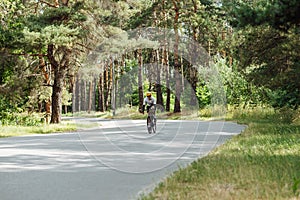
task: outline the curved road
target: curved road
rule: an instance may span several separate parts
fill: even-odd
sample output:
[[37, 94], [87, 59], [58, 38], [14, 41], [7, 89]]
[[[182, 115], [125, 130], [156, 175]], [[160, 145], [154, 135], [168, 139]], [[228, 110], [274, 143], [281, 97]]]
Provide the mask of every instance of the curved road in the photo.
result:
[[98, 127], [79, 131], [74, 133], [26, 136], [0, 139], [0, 200], [83, 200], [100, 200], [137, 199], [141, 194], [149, 192], [162, 179], [174, 171], [205, 155], [213, 149], [234, 135], [238, 134], [246, 127], [234, 123], [228, 122], [181, 121], [159, 120], [156, 134], [147, 134], [144, 120], [109, 120], [76, 118], [78, 123], [98, 123]]

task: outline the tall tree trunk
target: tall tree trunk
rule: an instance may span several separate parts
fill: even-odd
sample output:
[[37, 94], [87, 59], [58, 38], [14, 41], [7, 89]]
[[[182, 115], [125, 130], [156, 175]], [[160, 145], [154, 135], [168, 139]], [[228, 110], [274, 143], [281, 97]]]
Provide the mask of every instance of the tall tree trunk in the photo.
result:
[[76, 109], [77, 107], [76, 111], [78, 112], [81, 112], [81, 81], [79, 73], [77, 76], [76, 83]]
[[114, 58], [111, 58], [111, 62], [110, 79], [110, 84], [111, 82], [110, 91], [110, 101], [111, 109], [113, 113], [113, 116], [115, 116], [115, 110], [116, 112], [115, 107], [116, 107], [115, 100], [115, 73], [114, 75], [115, 71], [115, 63]]
[[[119, 84], [120, 89], [119, 87], [119, 92], [117, 93], [119, 96], [119, 107], [121, 108], [123, 105], [124, 98], [125, 94], [125, 87], [122, 87], [121, 82]], [[120, 71], [120, 78], [124, 73], [124, 68], [126, 67], [126, 63], [125, 62], [126, 57], [127, 56], [123, 55], [122, 56]], [[125, 106], [128, 103], [126, 99], [126, 102], [124, 102]]]
[[89, 92], [88, 107], [88, 113], [90, 113], [92, 109], [92, 102], [93, 104], [92, 100], [93, 88], [93, 80], [90, 80], [89, 83]]
[[52, 108], [51, 123], [60, 123], [61, 121], [62, 102], [62, 91], [64, 84], [65, 71], [59, 69], [59, 67], [56, 67], [54, 70], [54, 80], [52, 96]]
[[174, 18], [174, 31], [175, 35], [174, 50], [174, 60], [175, 78], [175, 96], [174, 113], [181, 112], [180, 98], [181, 94], [181, 89], [182, 91], [181, 84], [180, 71], [179, 54], [178, 50], [179, 40], [179, 29], [178, 25], [179, 23], [180, 7], [179, 9], [180, 0], [173, 0], [174, 9], [175, 13]]
[[138, 51], [137, 49], [138, 65], [138, 86], [139, 102], [139, 109], [142, 109], [143, 105], [143, 101], [144, 97], [143, 92], [143, 77], [142, 72], [143, 72], [142, 68], [143, 70], [143, 66], [142, 53], [140, 49]]
[[107, 75], [108, 86], [107, 91], [108, 95], [107, 93], [108, 96], [107, 101], [107, 110], [110, 110], [111, 106], [112, 92], [112, 61], [111, 59], [108, 66], [110, 68], [106, 71], [108, 72]]
[[86, 108], [87, 106], [86, 107], [87, 102], [86, 104], [87, 100], [86, 102], [87, 97], [86, 92], [87, 90], [86, 85], [86, 81], [84, 80], [82, 80], [80, 86], [81, 84], [81, 109], [82, 111], [86, 111], [87, 110]]
[[[161, 76], [160, 59], [160, 54], [158, 49], [152, 51], [152, 55], [154, 59], [155, 66], [153, 66], [154, 68], [154, 80], [156, 75], [155, 87], [156, 91], [156, 103], [162, 105], [163, 105], [163, 99], [161, 85]], [[153, 26], [156, 27], [157, 27], [158, 23], [157, 10], [155, 9], [153, 13], [154, 18], [153, 22], [154, 22]]]
[[99, 77], [98, 92], [98, 108], [100, 112], [104, 112], [104, 99], [103, 84], [103, 73], [100, 73]]
[[64, 105], [64, 111], [66, 115], [68, 112], [68, 106], [66, 105]]
[[[170, 102], [171, 94], [170, 87], [170, 83], [169, 66], [170, 68], [169, 61], [168, 44], [167, 42], [166, 33], [164, 30], [164, 40], [162, 64], [163, 64], [165, 70], [166, 88], [166, 107], [165, 107], [167, 112], [171, 111], [170, 110]], [[167, 29], [167, 13], [165, 7], [166, 1], [164, 0], [162, 2], [163, 9], [164, 27], [166, 31]]]
[[197, 101], [196, 92], [198, 79], [197, 78], [197, 70], [192, 66], [190, 66], [190, 80], [192, 89], [191, 93], [190, 104], [191, 106], [195, 106], [197, 105]]
[[183, 62], [183, 58], [181, 54], [180, 57], [180, 68], [182, 77], [181, 75], [181, 81], [182, 91], [184, 91], [185, 87], [185, 83], [184, 85], [185, 79], [184, 75]]
[[72, 81], [71, 86], [72, 84], [72, 112], [73, 114], [76, 110], [76, 76], [74, 75], [71, 80]]
[[104, 111], [107, 111], [108, 109], [108, 105], [109, 89], [109, 84], [108, 79], [109, 81], [108, 74], [108, 66], [109, 65], [105, 64], [103, 76], [104, 80], [103, 78], [104, 84], [104, 92], [103, 90], [104, 94]]
[[52, 44], [48, 46], [47, 52], [48, 54], [48, 58], [54, 71], [54, 79], [52, 95], [52, 108], [51, 123], [59, 123], [61, 122], [62, 102], [62, 90], [64, 85], [64, 81], [67, 70], [66, 70], [70, 64], [70, 60], [71, 50], [67, 48], [64, 48], [64, 54], [59, 64], [54, 57], [54, 45]]
[[157, 70], [156, 77], [157, 75], [156, 80], [156, 90], [157, 96], [156, 94], [157, 98], [157, 104], [163, 105], [163, 99], [161, 85], [161, 69], [159, 61], [160, 61], [159, 50], [155, 50], [156, 54], [156, 72]]
[[[46, 86], [50, 86], [51, 78], [48, 72], [46, 64], [43, 56], [39, 56], [39, 64], [42, 69], [42, 71], [43, 73]], [[45, 99], [45, 110], [46, 112], [45, 121], [48, 125], [49, 121], [49, 117], [51, 116], [51, 99], [47, 99], [46, 101]]]
[[[190, 80], [192, 89], [191, 93], [190, 105], [192, 106], [196, 106], [197, 104], [197, 98], [195, 94], [196, 94], [197, 84], [198, 80], [196, 67], [191, 66], [196, 63], [192, 60], [196, 59], [193, 57], [196, 56], [192, 53], [191, 52], [192, 57], [190, 69]], [[192, 26], [193, 36], [194, 43], [197, 43], [198, 39], [197, 30], [195, 26]], [[198, 11], [197, 1], [193, 0], [194, 11], [195, 15]], [[196, 45], [193, 45], [192, 43], [192, 48], [193, 52], [197, 52]]]
[[114, 105], [116, 111], [117, 108], [118, 94], [120, 93], [119, 88], [119, 78], [118, 80], [119, 74], [119, 68], [121, 64], [121, 61], [118, 60], [115, 70], [114, 74], [115, 72], [116, 74], [114, 76], [114, 84], [115, 82], [114, 91]]
[[169, 112], [170, 110], [170, 101], [171, 97], [170, 84], [170, 77], [169, 68], [170, 70], [169, 61], [169, 56], [167, 48], [167, 43], [164, 47], [163, 52], [163, 63], [165, 71], [166, 87], [166, 111]]

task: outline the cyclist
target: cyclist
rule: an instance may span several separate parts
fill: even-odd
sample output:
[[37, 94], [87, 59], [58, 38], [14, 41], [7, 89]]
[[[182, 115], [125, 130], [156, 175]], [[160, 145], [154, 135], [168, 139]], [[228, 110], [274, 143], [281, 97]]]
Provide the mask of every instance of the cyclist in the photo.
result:
[[144, 114], [145, 107], [147, 104], [146, 110], [147, 108], [147, 113], [148, 113], [151, 106], [155, 106], [156, 105], [156, 101], [154, 97], [152, 97], [152, 93], [151, 92], [147, 92], [146, 95], [145, 99], [144, 97], [142, 112]]

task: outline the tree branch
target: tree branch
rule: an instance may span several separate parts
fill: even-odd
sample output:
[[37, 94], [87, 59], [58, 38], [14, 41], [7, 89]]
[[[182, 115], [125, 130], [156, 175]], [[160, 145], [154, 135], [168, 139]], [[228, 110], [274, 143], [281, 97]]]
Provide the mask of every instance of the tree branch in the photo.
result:
[[89, 50], [93, 50], [93, 49], [85, 45], [80, 43], [76, 43], [76, 44]]
[[57, 2], [56, 0], [54, 5], [50, 3], [43, 0], [39, 0], [39, 2], [43, 3], [51, 7], [58, 8], [59, 7], [58, 0]]
[[46, 54], [34, 54], [20, 53], [11, 53], [11, 55], [20, 56], [33, 56], [31, 57], [40, 56], [49, 56]]
[[48, 48], [47, 50], [48, 54], [47, 56], [49, 60], [49, 61], [53, 67], [56, 67], [54, 68], [58, 67], [59, 64], [58, 63], [55, 59], [53, 54], [54, 52], [54, 46], [55, 45], [51, 44], [47, 46], [49, 47]]

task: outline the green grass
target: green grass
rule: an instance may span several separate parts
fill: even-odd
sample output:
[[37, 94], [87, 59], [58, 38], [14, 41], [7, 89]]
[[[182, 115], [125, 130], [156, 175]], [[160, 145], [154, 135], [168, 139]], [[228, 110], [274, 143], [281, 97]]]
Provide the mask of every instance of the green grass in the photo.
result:
[[101, 118], [105, 118], [110, 116], [110, 112], [100, 112], [92, 111], [90, 112], [84, 111], [80, 112], [78, 112], [63, 114], [64, 117], [79, 117], [92, 118], [97, 117]]
[[179, 170], [158, 185], [156, 189], [152, 193], [140, 198], [145, 200], [160, 199], [226, 199], [242, 200], [247, 199], [300, 199], [300, 127], [296, 121], [291, 120], [287, 111], [277, 112], [271, 109], [265, 109], [257, 108], [255, 109], [241, 109], [231, 110], [228, 115], [230, 120], [241, 122], [248, 125], [248, 128], [241, 134], [232, 138], [223, 145], [216, 149], [207, 156], [194, 162], [186, 168]]
[[46, 124], [39, 126], [0, 126], [0, 138], [3, 137], [9, 137], [26, 135], [37, 134], [47, 134], [51, 133], [68, 132], [77, 130], [77, 128], [78, 128], [76, 124], [68, 122], [64, 122], [66, 123], [58, 124]]
[[[156, 113], [156, 117], [159, 119], [178, 120], [192, 120], [199, 119], [199, 112], [194, 110], [192, 110], [182, 109], [182, 112], [178, 113], [168, 112], [163, 111], [163, 112], [158, 109], [157, 109]], [[121, 108], [116, 111], [116, 115], [112, 117], [112, 113], [110, 113], [102, 116], [105, 118], [110, 119], [133, 119], [131, 120], [140, 119], [145, 119], [147, 118], [147, 114], [145, 111], [144, 115], [138, 112], [138, 107], [133, 107], [129, 108]]]
[[[34, 113], [30, 114], [26, 113], [12, 113], [11, 116], [17, 117], [10, 121], [7, 120], [8, 123], [0, 123], [0, 138], [26, 135], [37, 134], [42, 134], [59, 133], [75, 131], [82, 129], [87, 129], [92, 128], [99, 127], [100, 124], [96, 123], [97, 122], [91, 123], [76, 123], [71, 119], [69, 120], [64, 118], [60, 124], [47, 124], [44, 122], [42, 122], [43, 116], [41, 113]], [[62, 115], [65, 117], [87, 117], [85, 118], [94, 117], [106, 117], [111, 114], [108, 112], [82, 112], [78, 113], [73, 113], [75, 114], [70, 113]]]

